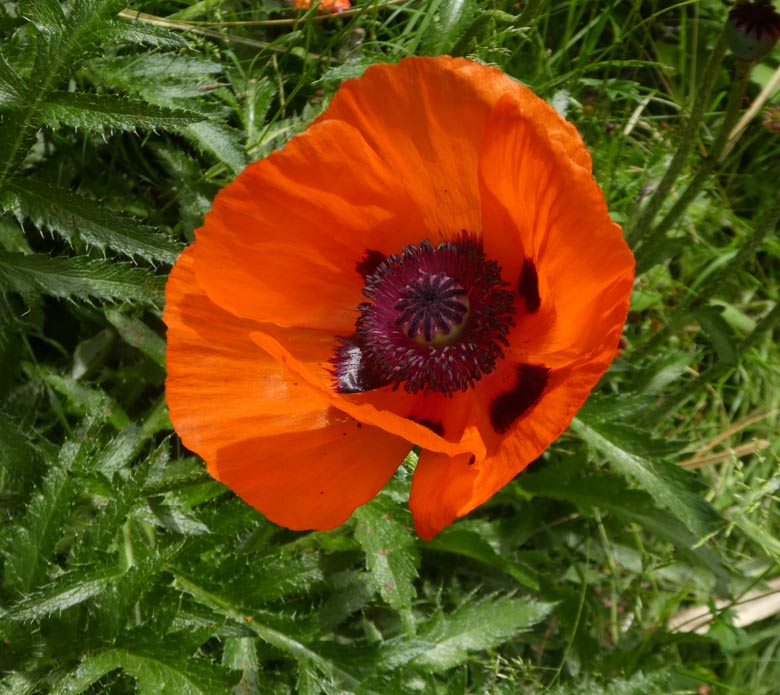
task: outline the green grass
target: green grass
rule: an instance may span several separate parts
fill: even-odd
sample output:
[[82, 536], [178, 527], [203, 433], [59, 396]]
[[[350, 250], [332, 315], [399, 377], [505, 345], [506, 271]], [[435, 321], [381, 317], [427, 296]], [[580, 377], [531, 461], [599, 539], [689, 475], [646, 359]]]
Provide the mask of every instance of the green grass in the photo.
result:
[[[732, 143], [729, 128], [778, 69], [778, 49], [753, 68], [741, 95], [736, 60], [728, 55], [707, 71], [729, 9], [720, 2], [476, 2], [360, 2], [344, 16], [301, 15], [272, 2], [141, 2], [130, 9], [112, 0], [73, 0], [64, 15], [56, 0], [29, 0], [0, 8], [0, 693], [219, 693], [636, 694], [774, 695], [780, 682], [780, 619], [774, 615], [739, 628], [740, 597], [780, 574], [780, 514], [777, 502], [780, 414], [778, 187], [780, 140], [756, 120]], [[411, 534], [406, 470], [341, 528], [325, 533], [295, 533], [275, 526], [213, 481], [173, 434], [165, 409], [162, 291], [170, 263], [192, 236], [215, 193], [247, 163], [281, 146], [321, 111], [339, 84], [374, 62], [440, 52], [469, 56], [497, 65], [554, 103], [580, 129], [614, 217], [633, 241], [640, 266], [623, 351], [573, 425], [537, 462], [484, 506], [425, 544]], [[669, 618], [690, 606], [712, 606], [725, 599], [705, 634], [670, 630]], [[665, 195], [652, 197], [678, 150], [689, 147]]]

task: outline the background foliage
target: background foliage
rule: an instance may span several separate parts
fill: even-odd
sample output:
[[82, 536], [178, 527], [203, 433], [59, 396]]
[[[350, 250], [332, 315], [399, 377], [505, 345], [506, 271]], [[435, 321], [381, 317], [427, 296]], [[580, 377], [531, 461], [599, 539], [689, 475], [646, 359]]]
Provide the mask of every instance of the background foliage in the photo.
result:
[[[0, 2], [0, 285], [0, 693], [204, 693], [554, 693], [645, 695], [652, 693], [776, 693], [780, 677], [778, 618], [749, 619], [744, 607], [764, 604], [780, 569], [777, 461], [780, 376], [777, 341], [780, 246], [777, 241], [780, 107], [775, 94], [739, 138], [732, 137], [733, 120], [753, 104], [778, 67], [778, 51], [748, 70], [728, 55], [707, 72], [729, 8], [720, 2], [431, 0], [427, 2], [364, 0], [344, 15], [293, 11], [277, 3], [148, 1], [127, 8], [115, 0]], [[594, 156], [595, 174], [636, 250], [640, 269], [621, 355], [569, 431], [532, 467], [485, 506], [426, 544], [413, 537], [407, 507], [409, 459], [383, 493], [332, 533], [294, 533], [274, 526], [210, 479], [172, 433], [163, 402], [164, 340], [160, 315], [165, 275], [215, 195], [245, 164], [280, 146], [319, 113], [340, 82], [372, 64], [416, 53], [468, 55], [499, 66], [550, 100], [578, 126]], [[712, 609], [708, 624], [697, 633], [679, 612], [694, 605]], [[684, 153], [667, 195], [653, 197], [677, 152]], [[745, 603], [751, 590], [765, 597]]]

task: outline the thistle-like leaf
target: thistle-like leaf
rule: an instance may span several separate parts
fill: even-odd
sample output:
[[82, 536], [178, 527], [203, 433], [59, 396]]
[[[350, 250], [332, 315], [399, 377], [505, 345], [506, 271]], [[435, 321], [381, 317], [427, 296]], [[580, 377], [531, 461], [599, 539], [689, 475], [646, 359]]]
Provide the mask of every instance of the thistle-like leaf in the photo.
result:
[[205, 90], [214, 84], [217, 75], [224, 71], [221, 65], [205, 60], [185, 57], [169, 52], [96, 59], [90, 62], [90, 70], [105, 82], [130, 93], [139, 94], [152, 103], [168, 106], [174, 105], [176, 99], [202, 96]]
[[186, 48], [188, 44], [184, 38], [172, 31], [124, 16], [122, 19], [107, 22], [102, 31], [103, 41], [108, 45], [133, 44], [146, 45], [161, 48]]
[[29, 21], [41, 32], [45, 34], [60, 34], [65, 32], [66, 24], [66, 18], [61, 4], [55, 0], [23, 0], [20, 4], [23, 16]]
[[115, 308], [106, 308], [105, 313], [106, 317], [117, 330], [124, 341], [138, 349], [162, 368], [165, 368], [165, 341], [161, 336], [140, 320], [131, 317]]
[[392, 517], [393, 505], [387, 497], [379, 497], [371, 503], [358, 508], [355, 513], [356, 526], [355, 536], [366, 554], [366, 563], [375, 585], [385, 601], [394, 609], [409, 609], [416, 595], [414, 584], [417, 574], [416, 568], [419, 563], [417, 548], [406, 527]]
[[0, 55], [0, 110], [15, 109], [23, 105], [26, 92], [26, 87], [24, 81], [2, 55]]
[[80, 239], [101, 249], [109, 248], [129, 256], [140, 256], [148, 260], [172, 263], [180, 251], [180, 246], [151, 227], [137, 223], [132, 219], [102, 208], [97, 201], [29, 179], [16, 178], [8, 181], [8, 188], [15, 199], [17, 217], [30, 219], [36, 227], [56, 232], [68, 240]]
[[82, 425], [62, 447], [56, 460], [51, 463], [47, 475], [29, 503], [24, 514], [6, 529], [8, 535], [4, 547], [5, 562], [4, 573], [4, 583], [7, 589], [24, 594], [34, 587], [43, 583], [46, 577], [48, 564], [53, 557], [57, 541], [61, 538], [64, 520], [68, 515], [75, 496], [75, 490], [69, 472], [73, 468], [83, 464], [92, 452], [99, 422], [91, 417], [85, 420]]
[[137, 649], [113, 648], [87, 656], [77, 669], [60, 682], [51, 692], [57, 695], [75, 695], [83, 692], [107, 673], [120, 669], [137, 680], [138, 695], [159, 695], [163, 692], [178, 693], [182, 695], [234, 695], [231, 687], [237, 679], [235, 674], [202, 659], [183, 659], [150, 645], [148, 651]]
[[657, 458], [652, 461], [626, 449], [631, 444], [623, 429], [618, 430], [618, 436], [611, 432], [608, 424], [596, 421], [587, 424], [576, 418], [570, 427], [581, 436], [586, 443], [605, 457], [615, 471], [629, 480], [637, 483], [652, 496], [659, 505], [669, 510], [699, 538], [705, 537], [717, 527], [719, 516], [712, 506], [692, 489], [693, 481], [690, 474], [680, 467]]
[[490, 597], [474, 602], [466, 602], [453, 613], [431, 621], [420, 630], [420, 640], [434, 645], [414, 658], [414, 664], [427, 671], [438, 672], [452, 668], [464, 662], [469, 653], [496, 647], [547, 618], [553, 609], [554, 604], [504, 596]]
[[174, 109], [152, 105], [142, 100], [114, 95], [105, 95], [63, 92], [54, 92], [42, 107], [41, 122], [55, 129], [63, 125], [91, 131], [116, 130], [130, 131], [141, 130], [172, 130], [202, 120], [204, 115], [181, 109]]
[[155, 275], [144, 269], [102, 260], [93, 260], [82, 257], [51, 257], [41, 254], [26, 255], [15, 253], [0, 252], [0, 289], [15, 292], [27, 296], [40, 292], [63, 298], [88, 300], [92, 298], [114, 301], [126, 301], [157, 305], [163, 304], [164, 278]]
[[0, 615], [1, 620], [21, 621], [23, 622], [36, 621], [82, 603], [98, 595], [107, 589], [123, 572], [118, 568], [112, 568], [108, 570], [101, 570], [97, 572], [75, 572], [58, 577], [56, 581], [37, 592], [31, 594]]

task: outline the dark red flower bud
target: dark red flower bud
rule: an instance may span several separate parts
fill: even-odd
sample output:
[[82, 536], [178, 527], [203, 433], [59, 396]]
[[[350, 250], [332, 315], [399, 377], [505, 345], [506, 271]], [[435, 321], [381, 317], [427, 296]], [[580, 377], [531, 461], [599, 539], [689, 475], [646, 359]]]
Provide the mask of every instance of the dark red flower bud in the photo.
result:
[[770, 3], [760, 2], [742, 2], [730, 11], [726, 27], [726, 35], [730, 46], [737, 58], [748, 61], [755, 61], [768, 54], [775, 45], [780, 37], [780, 15]]

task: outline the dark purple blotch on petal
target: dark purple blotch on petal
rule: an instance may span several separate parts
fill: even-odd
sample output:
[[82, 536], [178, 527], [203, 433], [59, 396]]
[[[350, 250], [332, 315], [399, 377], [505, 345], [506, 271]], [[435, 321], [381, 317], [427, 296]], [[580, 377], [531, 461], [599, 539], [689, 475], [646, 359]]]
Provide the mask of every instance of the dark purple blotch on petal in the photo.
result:
[[386, 259], [386, 255], [376, 250], [368, 249], [365, 252], [361, 260], [356, 265], [357, 272], [365, 278], [373, 274], [381, 263]]
[[367, 360], [363, 342], [357, 335], [346, 338], [341, 338], [339, 346], [331, 361], [333, 368], [331, 372], [335, 381], [335, 390], [339, 393], [359, 393], [383, 386], [387, 383], [371, 366]]
[[409, 416], [408, 419], [429, 429], [439, 436], [444, 437], [444, 427], [441, 422], [425, 418], [418, 418], [413, 416]]
[[548, 382], [550, 370], [543, 365], [531, 364], [518, 364], [516, 368], [516, 381], [513, 387], [496, 397], [490, 405], [489, 414], [492, 427], [498, 434], [504, 434], [516, 421], [533, 407], [540, 399]]
[[522, 268], [518, 284], [518, 293], [523, 299], [529, 313], [534, 313], [539, 309], [541, 300], [540, 299], [536, 266], [530, 259], [525, 259]]

